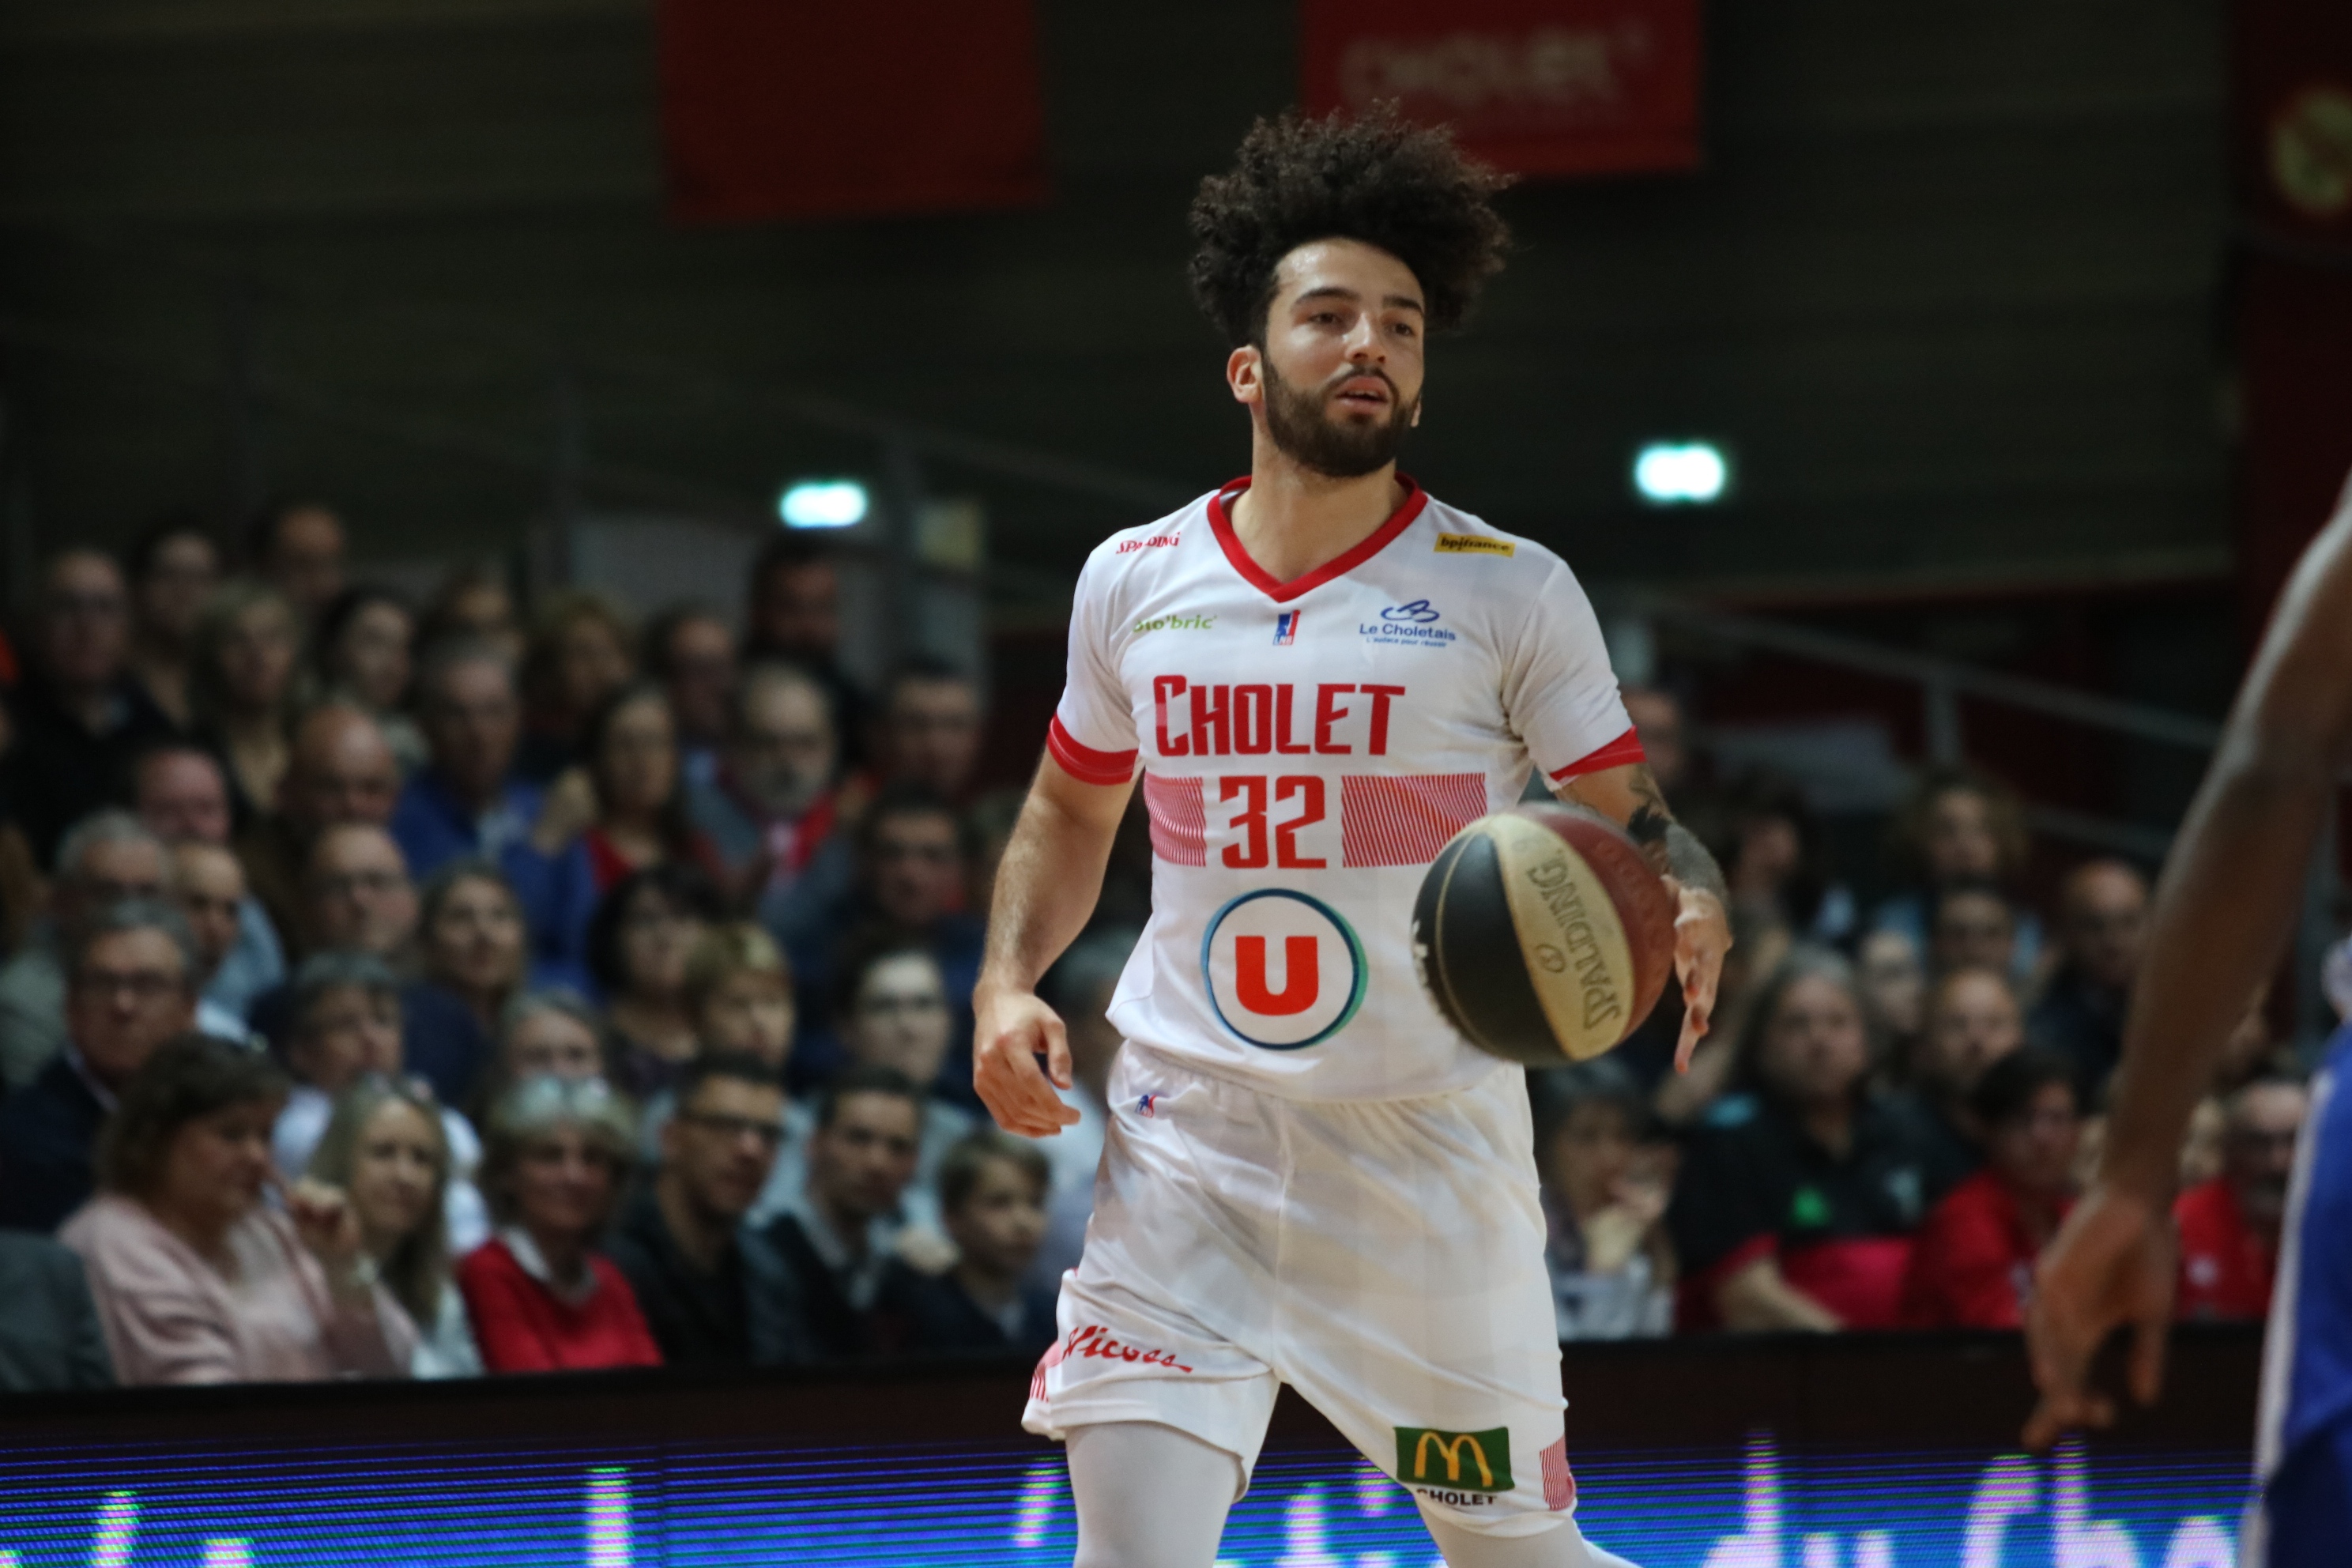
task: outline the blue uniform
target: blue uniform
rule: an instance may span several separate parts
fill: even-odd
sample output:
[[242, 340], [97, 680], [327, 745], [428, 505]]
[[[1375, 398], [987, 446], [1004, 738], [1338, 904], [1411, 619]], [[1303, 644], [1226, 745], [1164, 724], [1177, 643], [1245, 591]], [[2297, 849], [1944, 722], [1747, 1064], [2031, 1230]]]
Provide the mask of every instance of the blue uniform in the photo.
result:
[[2352, 1563], [2352, 1095], [2343, 1092], [2352, 1069], [2352, 1026], [2338, 1033], [2315, 1079], [2290, 1190], [2279, 1272], [2265, 1344], [2257, 1458], [2263, 1494], [2246, 1562], [2260, 1568], [2340, 1568]]

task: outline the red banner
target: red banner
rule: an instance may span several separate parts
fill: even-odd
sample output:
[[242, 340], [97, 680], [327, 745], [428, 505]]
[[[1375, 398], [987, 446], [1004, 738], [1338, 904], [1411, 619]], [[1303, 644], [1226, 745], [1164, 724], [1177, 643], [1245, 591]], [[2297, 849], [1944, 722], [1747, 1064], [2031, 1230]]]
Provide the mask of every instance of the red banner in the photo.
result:
[[661, 117], [669, 215], [688, 222], [981, 209], [1034, 204], [1046, 196], [1044, 122], [1032, 0], [860, 0], [858, 5], [784, 5], [773, 0], [661, 0], [658, 15]]
[[1507, 171], [1535, 177], [1693, 168], [1700, 163], [1701, 33], [1697, 0], [1302, 0], [1303, 103], [1314, 113], [1394, 100], [1411, 120], [1452, 125], [1464, 148]]
[[2236, 272], [2241, 428], [2238, 532], [2241, 578], [2249, 632], [2259, 631], [2295, 558], [2328, 516], [2352, 462], [2352, 6], [2340, 0], [2240, 0], [2232, 8], [2236, 49], [2236, 100], [2232, 137], [2242, 247]]

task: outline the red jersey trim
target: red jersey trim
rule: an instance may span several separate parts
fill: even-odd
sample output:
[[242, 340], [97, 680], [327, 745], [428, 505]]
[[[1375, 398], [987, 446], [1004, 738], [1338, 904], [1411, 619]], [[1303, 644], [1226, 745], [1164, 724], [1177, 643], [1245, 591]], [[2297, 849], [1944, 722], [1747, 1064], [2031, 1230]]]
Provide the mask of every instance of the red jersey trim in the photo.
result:
[[1612, 768], [1645, 762], [1646, 755], [1634, 729], [1629, 727], [1622, 735], [1583, 757], [1548, 775], [1555, 782], [1564, 782], [1571, 778]]
[[1408, 492], [1397, 510], [1370, 535], [1333, 560], [1288, 583], [1277, 582], [1251, 558], [1236, 536], [1226, 510], [1226, 498], [1247, 488], [1251, 480], [1245, 476], [1221, 489], [1208, 502], [1208, 513], [1213, 533], [1232, 567], [1245, 580], [1276, 603], [1286, 603], [1363, 563], [1387, 546], [1418, 517], [1427, 503], [1427, 494], [1408, 476], [1399, 472], [1396, 477]]
[[1100, 751], [1084, 745], [1069, 734], [1057, 714], [1050, 722], [1047, 738], [1047, 749], [1064, 770], [1083, 783], [1098, 785], [1121, 785], [1130, 782], [1139, 751], [1133, 750], [1118, 752]]

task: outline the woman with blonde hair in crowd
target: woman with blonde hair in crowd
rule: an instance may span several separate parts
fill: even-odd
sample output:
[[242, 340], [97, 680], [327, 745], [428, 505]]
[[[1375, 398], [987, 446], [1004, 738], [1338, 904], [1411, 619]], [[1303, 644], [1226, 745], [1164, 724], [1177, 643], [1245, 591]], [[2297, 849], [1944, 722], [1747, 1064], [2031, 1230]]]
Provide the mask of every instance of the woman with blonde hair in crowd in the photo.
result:
[[492, 1239], [460, 1261], [456, 1273], [485, 1367], [494, 1373], [660, 1365], [663, 1359], [625, 1278], [597, 1248], [614, 1217], [633, 1163], [635, 1119], [626, 1102], [601, 1080], [540, 1078], [516, 1084], [489, 1110], [481, 1182], [498, 1228]]
[[311, 1180], [343, 1190], [359, 1219], [362, 1250], [373, 1261], [379, 1279], [419, 1330], [409, 1369], [418, 1379], [476, 1376], [483, 1371], [464, 1306], [453, 1279], [446, 1211], [454, 1163], [440, 1109], [428, 1097], [385, 1077], [369, 1077], [341, 1093], [307, 1169]]
[[425, 978], [465, 1003], [487, 1035], [495, 1030], [508, 1000], [523, 987], [528, 974], [528, 932], [520, 902], [504, 874], [488, 860], [467, 858], [446, 864], [427, 881], [422, 896], [419, 932]]
[[236, 816], [241, 824], [276, 807], [279, 785], [290, 760], [292, 704], [302, 634], [300, 616], [292, 603], [276, 588], [247, 578], [225, 583], [206, 604], [198, 622], [192, 650], [189, 695], [196, 732], [225, 759]]
[[320, 1381], [350, 1376], [407, 1376], [416, 1331], [366, 1252], [361, 1216], [343, 1190], [306, 1179], [285, 1190], [282, 1211], [264, 1200], [273, 1182], [270, 1132], [289, 1089], [285, 1077], [264, 1053], [192, 1033], [165, 1043], [127, 1083], [101, 1136], [98, 1157], [100, 1191], [59, 1230], [59, 1239], [83, 1258], [119, 1381], [130, 1384]]
[[[749, 1055], [782, 1074], [789, 1059], [796, 1017], [792, 971], [781, 948], [765, 929], [751, 921], [712, 924], [701, 932], [687, 957], [682, 991], [683, 1007], [702, 1052]], [[672, 1112], [675, 1096], [665, 1087], [645, 1101], [641, 1145], [648, 1161], [659, 1159], [661, 1129]], [[808, 1121], [794, 1104], [787, 1110], [787, 1125], [795, 1136], [804, 1136]], [[765, 1194], [757, 1212], [764, 1213], [774, 1205]], [[772, 1178], [769, 1194], [781, 1194]]]
[[587, 722], [602, 703], [633, 679], [636, 667], [637, 631], [626, 611], [610, 596], [592, 590], [566, 589], [547, 595], [533, 617], [520, 668], [520, 685], [525, 712], [523, 735], [514, 765], [519, 774], [542, 785], [584, 760], [582, 744]]

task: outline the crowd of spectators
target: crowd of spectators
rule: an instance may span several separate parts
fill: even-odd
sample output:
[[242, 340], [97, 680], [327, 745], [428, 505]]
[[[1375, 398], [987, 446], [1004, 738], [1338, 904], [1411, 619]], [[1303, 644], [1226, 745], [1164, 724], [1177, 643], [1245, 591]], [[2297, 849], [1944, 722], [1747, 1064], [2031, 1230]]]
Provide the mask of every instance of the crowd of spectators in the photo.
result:
[[[1727, 868], [1736, 942], [1711, 1030], [1687, 1076], [1668, 1070], [1681, 1011], [1674, 992], [1628, 1044], [1596, 1063], [1535, 1076], [1559, 1327], [1563, 1339], [1713, 1331], [2019, 1327], [2031, 1298], [2035, 1261], [2093, 1171], [2151, 890], [2143, 869], [2114, 858], [2088, 858], [2064, 873], [2047, 921], [2023, 896], [2030, 851], [2020, 801], [1996, 780], [1961, 767], [1927, 770], [1889, 825], [1895, 889], [1867, 908], [1830, 874], [1819, 822], [1788, 784], [1755, 774], [1717, 784], [1690, 777], [1679, 702], [1661, 690], [1627, 693], [1661, 782]], [[2178, 1311], [2189, 1320], [2259, 1320], [2268, 1309], [2294, 1143], [2308, 1101], [2296, 1056], [2272, 1037], [2265, 994], [2248, 1000], [2182, 1160]]]
[[[49, 561], [14, 648], [0, 742], [0, 1386], [415, 1376], [1041, 1351], [1052, 1341], [1055, 1283], [1083, 1245], [1118, 1035], [1105, 1014], [1150, 900], [1146, 836], [1122, 833], [1096, 921], [1045, 982], [1070, 1030], [1078, 1123], [1036, 1144], [995, 1131], [971, 1093], [971, 1005], [988, 888], [1020, 797], [975, 787], [985, 719], [980, 689], [951, 665], [910, 661], [869, 692], [841, 668], [837, 579], [824, 554], [781, 534], [755, 563], [741, 615], [686, 604], [643, 625], [601, 595], [566, 589], [526, 608], [495, 570], [456, 571], [427, 605], [345, 578], [343, 527], [329, 508], [299, 504], [262, 518], [236, 563], [191, 519], [164, 519], [121, 558], [73, 548]], [[1532, 1079], [1560, 1335], [1603, 1338], [1722, 1330], [2016, 1325], [2032, 1270], [2090, 1159], [2148, 900], [2140, 871], [2109, 859], [2074, 869], [2046, 925], [2017, 897], [2027, 847], [2013, 798], [1966, 772], [1929, 773], [1896, 822], [1902, 887], [1867, 910], [1837, 880], [1801, 795], [1761, 777], [1701, 789], [1669, 695], [1627, 693], [1654, 769], [1727, 868], [1738, 940], [1714, 1028], [1689, 1075], [1669, 1072], [1676, 1000], [1609, 1058]], [[2184, 1314], [2252, 1317], [2265, 1304], [2304, 1090], [2253, 1000], [2187, 1165], [2180, 1211]]]

